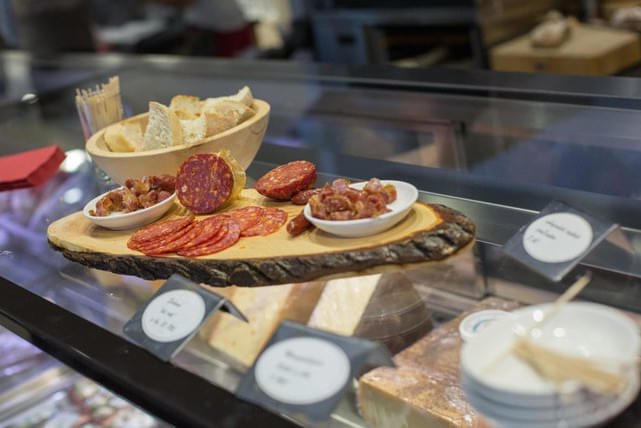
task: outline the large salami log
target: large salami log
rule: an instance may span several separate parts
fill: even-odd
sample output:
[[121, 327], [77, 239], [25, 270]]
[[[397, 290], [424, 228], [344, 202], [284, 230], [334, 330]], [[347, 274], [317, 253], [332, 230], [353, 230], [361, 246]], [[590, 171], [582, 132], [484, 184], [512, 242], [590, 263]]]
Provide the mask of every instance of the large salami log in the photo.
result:
[[[308, 230], [295, 237], [290, 236], [284, 225], [268, 236], [241, 237], [233, 246], [213, 254], [193, 258], [180, 256], [173, 253], [163, 256], [147, 256], [126, 247], [133, 231], [112, 231], [94, 225], [79, 212], [52, 223], [48, 231], [49, 243], [67, 258], [91, 267], [122, 274], [134, 275], [148, 279], [164, 279], [176, 272], [195, 281], [216, 285], [231, 285], [255, 286], [308, 281], [318, 279], [375, 273], [399, 269], [410, 269], [446, 259], [468, 248], [474, 241], [475, 227], [472, 221], [463, 214], [441, 205], [432, 205], [419, 202], [414, 205], [406, 218], [389, 230], [365, 238], [339, 238], [316, 229]], [[283, 210], [290, 220], [299, 214], [301, 207], [287, 202], [270, 201], [251, 189], [244, 189], [239, 199], [230, 204], [224, 212], [248, 206], [258, 206]], [[186, 215], [188, 211], [177, 202], [163, 220]], [[206, 216], [199, 216], [197, 220], [202, 221]]]

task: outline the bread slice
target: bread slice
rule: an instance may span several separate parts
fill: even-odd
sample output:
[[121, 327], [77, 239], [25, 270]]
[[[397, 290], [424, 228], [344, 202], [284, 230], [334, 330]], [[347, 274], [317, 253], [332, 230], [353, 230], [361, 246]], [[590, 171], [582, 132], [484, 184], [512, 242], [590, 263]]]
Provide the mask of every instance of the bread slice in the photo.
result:
[[182, 111], [197, 116], [200, 114], [200, 98], [193, 96], [177, 95], [172, 98], [170, 103], [169, 108], [175, 111]]
[[191, 120], [196, 119], [201, 115], [197, 115], [185, 110], [172, 110], [180, 120]]
[[245, 86], [236, 93], [236, 94], [229, 96], [210, 98], [208, 98], [204, 101], [202, 111], [210, 110], [212, 106], [224, 100], [233, 101], [243, 104], [248, 107], [251, 107], [253, 104], [253, 96], [251, 91], [249, 87]]
[[227, 130], [234, 127], [236, 123], [233, 117], [224, 116], [214, 110], [210, 111], [205, 111], [202, 116], [205, 118], [206, 124], [206, 137], [212, 136]]
[[181, 123], [174, 111], [159, 103], [155, 102], [149, 102], [149, 117], [147, 127], [145, 131], [143, 145], [143, 150], [150, 150], [170, 147], [183, 144], [183, 139]]
[[182, 131], [184, 144], [191, 145], [197, 143], [205, 138], [207, 129], [207, 120], [205, 114], [200, 116], [192, 119], [180, 120]]
[[118, 124], [110, 127], [105, 131], [104, 138], [109, 149], [113, 152], [128, 152], [139, 151], [142, 149], [143, 139], [142, 131], [139, 124], [136, 122], [128, 122], [130, 123]]
[[253, 96], [251, 91], [249, 87], [245, 86], [239, 90], [237, 94], [234, 95], [229, 97], [232, 101], [236, 101], [240, 102], [249, 107], [251, 107], [253, 103]]
[[207, 119], [207, 136], [211, 136], [231, 128], [237, 125], [256, 113], [253, 109], [239, 102], [228, 99], [219, 99], [205, 102], [203, 109], [204, 114]]

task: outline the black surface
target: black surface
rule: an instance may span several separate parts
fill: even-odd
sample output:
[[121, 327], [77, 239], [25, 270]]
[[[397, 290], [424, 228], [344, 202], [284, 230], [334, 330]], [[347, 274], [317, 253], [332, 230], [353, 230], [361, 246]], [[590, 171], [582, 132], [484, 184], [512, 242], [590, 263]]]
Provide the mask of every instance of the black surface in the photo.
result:
[[84, 375], [93, 379], [112, 391], [166, 421], [180, 427], [291, 427], [295, 425], [259, 407], [236, 399], [234, 395], [209, 383], [203, 379], [184, 370], [163, 362], [144, 350], [111, 333], [0, 277], [0, 323], [41, 349]]

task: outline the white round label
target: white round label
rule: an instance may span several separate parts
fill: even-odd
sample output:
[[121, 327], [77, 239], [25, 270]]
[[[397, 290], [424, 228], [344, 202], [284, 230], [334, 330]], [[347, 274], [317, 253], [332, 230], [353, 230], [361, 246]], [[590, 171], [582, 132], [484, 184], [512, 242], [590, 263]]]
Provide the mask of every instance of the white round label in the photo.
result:
[[142, 328], [145, 334], [152, 339], [159, 342], [172, 342], [184, 338], [193, 332], [201, 323], [205, 315], [205, 311], [206, 307], [203, 299], [198, 293], [188, 290], [173, 290], [162, 294], [152, 300], [145, 310], [142, 316]]
[[321, 339], [309, 337], [300, 337], [284, 340], [269, 347], [259, 358], [255, 366], [255, 376], [256, 382], [260, 389], [272, 398], [286, 404], [303, 405], [318, 403], [331, 397], [342, 389], [349, 380], [350, 372], [350, 362], [344, 351], [338, 346], [332, 343]]
[[536, 220], [528, 226], [523, 237], [523, 246], [527, 253], [536, 260], [547, 263], [556, 263], [567, 262], [580, 256], [590, 245], [593, 239], [593, 232], [589, 223], [582, 217], [573, 213], [565, 212], [548, 214]]

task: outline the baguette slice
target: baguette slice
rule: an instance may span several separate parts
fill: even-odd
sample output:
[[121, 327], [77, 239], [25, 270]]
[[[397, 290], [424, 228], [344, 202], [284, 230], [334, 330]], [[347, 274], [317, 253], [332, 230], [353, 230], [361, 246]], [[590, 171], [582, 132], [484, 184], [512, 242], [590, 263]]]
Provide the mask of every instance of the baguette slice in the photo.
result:
[[206, 102], [202, 109], [207, 119], [207, 136], [213, 135], [231, 128], [237, 125], [255, 114], [253, 109], [239, 102], [226, 99], [222, 99], [214, 102]]
[[200, 98], [193, 96], [177, 95], [172, 98], [170, 103], [169, 108], [175, 111], [179, 110], [197, 116], [200, 114]]
[[207, 129], [207, 119], [205, 115], [200, 116], [192, 119], [180, 120], [183, 136], [184, 144], [191, 145], [197, 143], [205, 138]]
[[213, 105], [221, 101], [227, 100], [232, 101], [238, 102], [248, 107], [251, 107], [253, 103], [253, 96], [249, 87], [245, 86], [235, 94], [230, 96], [217, 97], [213, 98], [207, 98], [204, 103], [203, 110], [207, 110]]
[[181, 123], [176, 114], [166, 106], [156, 102], [149, 102], [149, 120], [145, 131], [143, 145], [143, 150], [150, 150], [170, 147], [183, 144], [183, 139]]
[[130, 123], [118, 124], [108, 128], [105, 133], [104, 138], [109, 149], [113, 152], [130, 152], [139, 151], [142, 149], [143, 139], [142, 131], [139, 124], [131, 121]]

